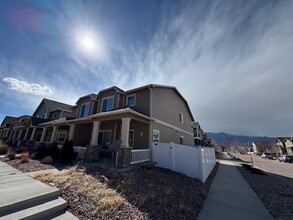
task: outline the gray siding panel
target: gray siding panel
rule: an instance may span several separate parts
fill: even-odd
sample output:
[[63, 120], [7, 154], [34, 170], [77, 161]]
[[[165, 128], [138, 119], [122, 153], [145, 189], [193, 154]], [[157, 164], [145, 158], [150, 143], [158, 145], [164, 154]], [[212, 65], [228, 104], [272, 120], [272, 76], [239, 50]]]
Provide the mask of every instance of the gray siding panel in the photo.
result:
[[[150, 116], [149, 108], [150, 100], [150, 91], [147, 87], [146, 89], [137, 91], [133, 93], [127, 94], [130, 95], [135, 94], [136, 96], [136, 103], [134, 107], [133, 105], [133, 109], [137, 110], [137, 111], [146, 115]], [[126, 101], [125, 99], [125, 103], [126, 105]]]
[[73, 140], [74, 145], [77, 146], [86, 146], [90, 144], [92, 129], [92, 123], [89, 123], [85, 124], [77, 124], [75, 130]]
[[36, 117], [38, 114], [39, 118], [42, 118], [44, 113], [47, 113], [47, 110], [44, 102], [42, 102], [42, 104], [39, 108], [35, 113], [33, 116]]
[[134, 129], [134, 145], [133, 149], [148, 149], [149, 147], [149, 125], [144, 123], [132, 120], [131, 119], [130, 126], [130, 130]]
[[[175, 90], [167, 88], [153, 88], [152, 93], [153, 91], [153, 95], [152, 100], [153, 100], [152, 107], [152, 117], [153, 117], [160, 120], [177, 127], [189, 132], [193, 133], [193, 130], [191, 126], [192, 118], [189, 112], [184, 100], [179, 96]], [[184, 124], [180, 123], [179, 116], [180, 111], [183, 114], [184, 118]]]
[[185, 132], [178, 131], [175, 129], [163, 125], [161, 124], [155, 123], [152, 125], [152, 129], [155, 129], [160, 131], [160, 142], [164, 143], [168, 143], [173, 142], [179, 144], [180, 144], [180, 136], [183, 136], [184, 138], [184, 143], [182, 144], [189, 145], [194, 145], [194, 142], [193, 135], [185, 133]]

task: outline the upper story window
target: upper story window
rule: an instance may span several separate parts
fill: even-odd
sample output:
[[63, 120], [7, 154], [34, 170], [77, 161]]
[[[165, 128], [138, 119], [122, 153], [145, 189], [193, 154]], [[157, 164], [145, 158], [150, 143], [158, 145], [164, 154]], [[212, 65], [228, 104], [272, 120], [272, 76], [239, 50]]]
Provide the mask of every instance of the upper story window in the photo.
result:
[[44, 113], [42, 117], [43, 119], [47, 119], [48, 113]]
[[57, 119], [57, 112], [54, 112], [52, 116], [52, 119]]
[[127, 96], [127, 106], [135, 106], [136, 102], [136, 95], [129, 95], [131, 96]]
[[82, 104], [81, 108], [80, 117], [85, 117], [89, 115], [90, 103], [89, 102], [87, 103]]
[[114, 100], [114, 96], [112, 96], [110, 97], [104, 98], [102, 101], [102, 107], [101, 111], [104, 112], [105, 112], [109, 111], [113, 109]]
[[179, 113], [179, 119], [180, 123], [184, 124], [184, 118], [183, 113]]

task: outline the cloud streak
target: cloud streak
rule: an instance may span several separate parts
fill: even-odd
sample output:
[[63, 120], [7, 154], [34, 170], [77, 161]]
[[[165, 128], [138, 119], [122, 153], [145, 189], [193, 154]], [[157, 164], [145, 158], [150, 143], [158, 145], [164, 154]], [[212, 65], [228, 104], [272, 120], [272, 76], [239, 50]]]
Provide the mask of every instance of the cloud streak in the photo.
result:
[[54, 93], [53, 92], [50, 87], [44, 86], [39, 85], [41, 84], [34, 83], [30, 83], [13, 78], [8, 78], [8, 77], [3, 79], [4, 82], [7, 83], [9, 89], [18, 91], [18, 92], [31, 94], [39, 96], [50, 96]]

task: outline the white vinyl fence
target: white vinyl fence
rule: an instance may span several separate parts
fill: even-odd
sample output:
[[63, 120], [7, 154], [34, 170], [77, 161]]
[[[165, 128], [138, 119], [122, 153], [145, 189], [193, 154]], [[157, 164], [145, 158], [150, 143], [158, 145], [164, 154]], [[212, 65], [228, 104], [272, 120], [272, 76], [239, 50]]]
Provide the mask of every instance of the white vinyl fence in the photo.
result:
[[74, 147], [74, 152], [77, 153], [77, 158], [75, 159], [83, 159], [84, 156], [86, 152], [86, 147], [78, 146], [74, 146], [73, 149]]
[[193, 146], [182, 145], [171, 143], [156, 143], [158, 144], [153, 144], [152, 149], [152, 162], [156, 165], [154, 166], [170, 169], [172, 170], [200, 180], [204, 183], [212, 170], [215, 164], [215, 152], [214, 148], [209, 147]]
[[132, 159], [131, 164], [133, 164], [145, 162], [150, 161], [150, 149], [140, 149], [138, 150], [131, 150], [132, 155]]

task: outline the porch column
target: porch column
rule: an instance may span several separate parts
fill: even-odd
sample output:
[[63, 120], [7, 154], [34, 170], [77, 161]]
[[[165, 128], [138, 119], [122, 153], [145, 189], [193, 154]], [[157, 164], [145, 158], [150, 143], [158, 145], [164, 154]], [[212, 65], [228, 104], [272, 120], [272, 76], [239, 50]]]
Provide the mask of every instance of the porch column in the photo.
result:
[[13, 136], [14, 131], [12, 130], [11, 129], [9, 136], [9, 138], [7, 139], [11, 140]]
[[33, 127], [33, 130], [31, 134], [30, 140], [33, 141], [34, 140], [35, 130], [36, 132], [36, 127]]
[[19, 131], [18, 135], [16, 139], [19, 140], [20, 140], [23, 130], [24, 129], [19, 129]]
[[15, 139], [17, 138], [18, 130], [19, 129], [15, 129], [14, 132], [12, 139], [16, 140]]
[[47, 130], [47, 127], [44, 127], [43, 130], [42, 135], [40, 141], [40, 142], [44, 142]]
[[53, 143], [56, 138], [57, 132], [57, 126], [53, 126], [53, 130], [52, 135], [50, 142], [51, 143]]
[[73, 140], [73, 138], [75, 130], [75, 124], [71, 124], [70, 127], [69, 131], [68, 140]]
[[90, 145], [98, 145], [98, 138], [100, 123], [102, 122], [98, 121], [94, 121], [93, 124], [91, 139]]
[[26, 131], [24, 138], [24, 140], [27, 140], [28, 132], [29, 132], [29, 128], [27, 128]]
[[125, 147], [129, 147], [129, 130], [131, 118], [123, 118], [121, 119], [122, 121], [122, 127], [121, 134], [122, 146]]

